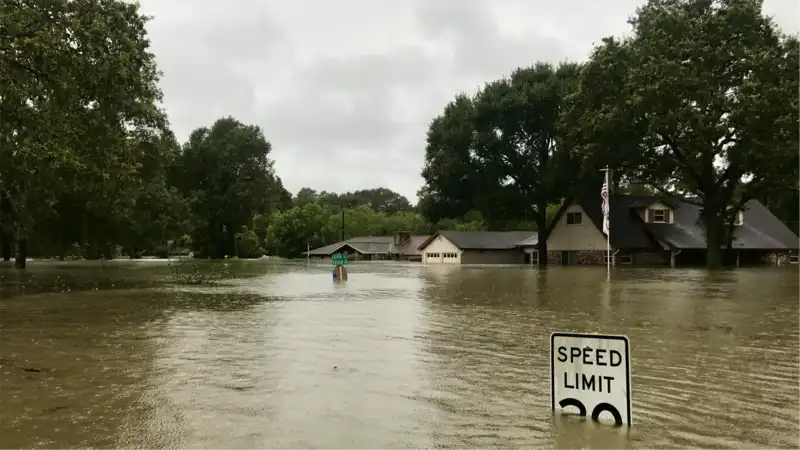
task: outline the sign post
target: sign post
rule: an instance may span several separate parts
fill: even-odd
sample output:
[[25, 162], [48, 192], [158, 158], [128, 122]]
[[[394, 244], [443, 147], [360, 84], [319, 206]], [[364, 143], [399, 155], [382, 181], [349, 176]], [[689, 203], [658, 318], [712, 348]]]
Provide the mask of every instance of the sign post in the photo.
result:
[[347, 272], [344, 266], [348, 263], [348, 259], [346, 254], [342, 253], [336, 253], [331, 255], [334, 266], [333, 275], [333, 279], [339, 281], [343, 281], [347, 280]]
[[616, 425], [632, 425], [630, 350], [629, 341], [626, 336], [616, 335], [586, 334], [556, 332], [551, 335], [551, 405], [553, 410], [571, 407], [576, 408], [581, 416], [589, 416], [597, 422], [603, 412], [613, 417]]

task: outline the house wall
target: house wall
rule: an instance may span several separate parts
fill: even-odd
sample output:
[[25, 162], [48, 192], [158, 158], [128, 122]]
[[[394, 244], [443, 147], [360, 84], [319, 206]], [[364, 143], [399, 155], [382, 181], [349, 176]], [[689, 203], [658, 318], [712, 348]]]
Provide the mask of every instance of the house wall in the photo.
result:
[[[440, 235], [439, 235], [425, 247], [421, 249], [422, 257], [422, 262], [426, 264], [461, 264], [462, 251], [447, 239]], [[457, 258], [444, 258], [444, 253], [455, 253]]]
[[[574, 202], [569, 205], [564, 213], [554, 227], [547, 241], [548, 251], [548, 262], [551, 262], [550, 257], [550, 251], [573, 250], [605, 250], [606, 246], [606, 241], [605, 236], [594, 224], [577, 203]], [[578, 212], [582, 213], [581, 225], [567, 225], [567, 212]], [[558, 256], [558, 263], [560, 263], [560, 256]]]
[[461, 264], [522, 264], [524, 261], [524, 252], [520, 249], [512, 249], [508, 250], [464, 250], [461, 255]]

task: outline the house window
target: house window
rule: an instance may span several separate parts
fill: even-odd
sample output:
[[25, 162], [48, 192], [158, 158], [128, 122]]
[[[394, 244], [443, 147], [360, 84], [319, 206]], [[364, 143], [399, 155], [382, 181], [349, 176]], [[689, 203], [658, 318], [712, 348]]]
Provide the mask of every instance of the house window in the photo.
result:
[[580, 225], [582, 222], [582, 214], [579, 212], [568, 212], [567, 215], [567, 225]]
[[455, 253], [444, 253], [443, 256], [446, 259], [453, 259], [457, 258], [457, 254]]
[[439, 258], [440, 256], [440, 254], [438, 253], [427, 253], [427, 258]]
[[538, 260], [538, 250], [532, 250], [534, 251], [530, 252], [530, 260], [531, 264], [534, 264], [538, 265], [539, 261]]
[[649, 214], [651, 223], [670, 223], [670, 211], [666, 209], [650, 209]]
[[798, 264], [798, 254], [790, 254], [790, 264]]
[[734, 225], [737, 226], [741, 226], [743, 223], [743, 213], [742, 211], [738, 211], [734, 220]]
[[614, 256], [610, 256], [606, 255], [604, 258], [604, 264], [609, 264], [614, 265]]
[[629, 255], [621, 255], [619, 260], [620, 264], [632, 264], [632, 255], [628, 254]]

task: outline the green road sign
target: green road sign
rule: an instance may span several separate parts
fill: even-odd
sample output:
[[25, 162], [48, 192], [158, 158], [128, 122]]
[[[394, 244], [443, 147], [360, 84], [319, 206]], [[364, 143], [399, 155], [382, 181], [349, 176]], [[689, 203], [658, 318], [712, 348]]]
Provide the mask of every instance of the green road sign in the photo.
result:
[[333, 264], [338, 265], [344, 265], [348, 263], [348, 258], [346, 254], [340, 253], [336, 253], [331, 255]]

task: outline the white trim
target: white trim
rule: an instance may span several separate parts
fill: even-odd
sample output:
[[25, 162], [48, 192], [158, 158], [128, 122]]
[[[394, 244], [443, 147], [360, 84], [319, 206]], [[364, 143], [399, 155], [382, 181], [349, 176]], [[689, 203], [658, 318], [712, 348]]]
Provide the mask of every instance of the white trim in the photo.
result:
[[744, 221], [744, 215], [742, 210], [738, 210], [736, 214], [733, 225], [736, 226], [742, 226]]

